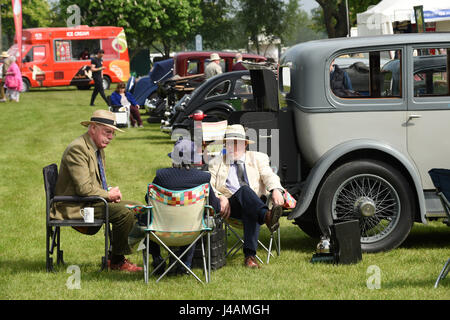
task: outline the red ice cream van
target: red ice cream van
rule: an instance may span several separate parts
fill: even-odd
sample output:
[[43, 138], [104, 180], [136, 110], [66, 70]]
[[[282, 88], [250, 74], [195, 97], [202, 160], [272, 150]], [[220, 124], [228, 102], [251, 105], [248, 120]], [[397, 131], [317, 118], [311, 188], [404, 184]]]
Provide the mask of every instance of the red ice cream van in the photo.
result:
[[[79, 27], [47, 28], [39, 28], [23, 29], [22, 54], [22, 62], [21, 69], [25, 91], [32, 87], [46, 87], [74, 85], [81, 89], [87, 89], [93, 84], [90, 59], [98, 49], [104, 49], [103, 64], [106, 68], [103, 72], [103, 83], [105, 89], [109, 88], [110, 84], [128, 80], [130, 76], [129, 59], [126, 37], [122, 27], [100, 27], [78, 26]], [[11, 55], [17, 55], [17, 44], [15, 44], [7, 51]]]

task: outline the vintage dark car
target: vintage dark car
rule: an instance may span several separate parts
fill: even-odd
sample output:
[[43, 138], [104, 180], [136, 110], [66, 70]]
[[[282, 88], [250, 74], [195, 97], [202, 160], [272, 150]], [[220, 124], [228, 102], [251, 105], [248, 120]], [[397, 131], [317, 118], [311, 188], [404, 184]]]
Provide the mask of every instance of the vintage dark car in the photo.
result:
[[162, 131], [171, 133], [174, 128], [191, 128], [193, 120], [189, 116], [199, 109], [208, 117], [218, 120], [228, 119], [233, 112], [240, 111], [250, 111], [255, 109], [253, 98], [252, 86], [250, 80], [250, 71], [244, 70], [224, 73], [211, 78], [206, 81], [192, 92], [190, 95], [185, 95], [182, 99], [178, 101], [172, 111], [162, 123], [161, 127]]
[[[187, 76], [199, 74], [203, 74], [205, 69], [209, 62], [210, 56], [213, 51], [190, 51], [186, 52], [179, 52], [175, 54], [174, 58], [174, 74], [178, 74], [180, 77]], [[232, 67], [235, 62], [235, 58], [236, 52], [215, 52], [218, 53], [221, 59], [220, 64], [223, 72], [228, 72], [232, 71]], [[244, 61], [257, 62], [263, 62], [267, 60], [264, 56], [254, 54], [242, 53], [243, 59]]]

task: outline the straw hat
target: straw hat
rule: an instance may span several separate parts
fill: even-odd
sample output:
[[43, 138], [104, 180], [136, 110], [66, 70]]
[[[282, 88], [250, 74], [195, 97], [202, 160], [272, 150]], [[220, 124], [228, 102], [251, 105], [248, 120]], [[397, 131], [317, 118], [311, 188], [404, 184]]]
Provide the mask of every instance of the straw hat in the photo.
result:
[[230, 140], [245, 141], [249, 143], [250, 144], [254, 143], [254, 141], [247, 139], [244, 127], [243, 126], [239, 124], [234, 124], [236, 125], [232, 125], [228, 126], [225, 132], [224, 140]]
[[0, 58], [8, 58], [9, 56], [9, 55], [7, 51], [3, 51], [0, 56]]
[[210, 60], [213, 61], [217, 60], [221, 60], [220, 56], [216, 53], [212, 53], [210, 56]]
[[120, 132], [124, 132], [116, 127], [116, 118], [115, 114], [109, 111], [100, 109], [93, 112], [93, 114], [90, 120], [81, 122], [82, 125], [87, 127], [88, 125], [92, 123], [96, 123], [104, 125], [116, 130]]

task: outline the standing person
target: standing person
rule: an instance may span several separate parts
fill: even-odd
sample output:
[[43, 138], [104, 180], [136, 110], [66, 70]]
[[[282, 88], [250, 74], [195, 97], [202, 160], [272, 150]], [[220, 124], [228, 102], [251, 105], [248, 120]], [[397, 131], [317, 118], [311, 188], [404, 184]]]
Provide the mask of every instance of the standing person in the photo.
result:
[[243, 64], [243, 58], [241, 53], [237, 53], [235, 57], [236, 61], [232, 68], [232, 71], [247, 70]]
[[102, 58], [104, 54], [104, 50], [100, 49], [96, 51], [96, 56], [91, 58], [91, 69], [94, 82], [94, 89], [91, 98], [90, 106], [94, 106], [94, 102], [98, 93], [100, 93], [101, 97], [103, 98], [107, 105], [109, 105], [108, 101], [105, 95], [103, 85], [103, 74], [102, 70], [106, 69], [107, 68], [103, 66], [103, 62]]
[[0, 88], [0, 102], [6, 102], [6, 97], [4, 88], [5, 80], [6, 73], [10, 63], [10, 60], [6, 59], [9, 57], [9, 54], [5, 51], [4, 50], [0, 56], [0, 57], [2, 64], [3, 62], [1, 71], [2, 71], [1, 75]]
[[19, 102], [20, 93], [23, 89], [23, 85], [21, 73], [19, 68], [16, 62], [16, 56], [11, 56], [6, 59], [10, 61], [10, 65], [7, 70], [5, 78], [5, 85], [7, 89], [6, 92], [6, 97], [11, 101]]
[[222, 73], [222, 69], [220, 65], [220, 60], [221, 60], [220, 56], [216, 53], [212, 53], [210, 56], [210, 62], [205, 69], [205, 75], [206, 79], [210, 78], [214, 76]]
[[[99, 196], [104, 198], [108, 201], [109, 215], [109, 220], [112, 225], [112, 253], [110, 263], [110, 269], [133, 272], [141, 271], [142, 269], [129, 261], [124, 257], [132, 252], [128, 242], [128, 236], [136, 221], [134, 212], [124, 206], [140, 204], [136, 202], [122, 200], [122, 195], [119, 187], [108, 187], [106, 182], [105, 149], [114, 137], [115, 131], [124, 132], [117, 128], [114, 113], [104, 110], [95, 110], [89, 121], [84, 121], [80, 124], [88, 127], [88, 131], [70, 143], [64, 152], [62, 158], [55, 190], [55, 196], [75, 195], [80, 196]], [[80, 210], [82, 206], [78, 203], [57, 203], [52, 209], [50, 217], [58, 220], [71, 219], [81, 219]], [[94, 207], [94, 216], [98, 219], [104, 218], [104, 203], [94, 203], [87, 206]], [[84, 233], [94, 234], [100, 229], [88, 226], [88, 230], [77, 230]]]
[[[265, 223], [271, 232], [275, 231], [280, 226], [278, 221], [282, 214], [282, 206], [284, 202], [283, 194], [284, 190], [280, 183], [280, 179], [271, 169], [268, 156], [264, 153], [253, 151], [246, 151], [247, 145], [254, 142], [247, 139], [243, 125], [232, 125], [227, 127], [224, 139], [226, 146], [226, 156], [218, 157], [209, 162], [209, 171], [211, 175], [211, 185], [218, 196], [221, 206], [221, 217], [228, 220], [229, 216], [242, 220], [244, 229], [244, 242], [243, 249], [245, 257], [244, 266], [255, 269], [260, 267], [255, 257], [258, 244], [260, 225]], [[263, 195], [267, 195], [267, 191], [272, 192], [273, 207], [270, 211], [266, 204], [259, 198]]]
[[111, 94], [111, 106], [124, 106], [130, 108], [130, 121], [132, 126], [135, 127], [140, 126], [138, 127], [143, 128], [143, 124], [141, 119], [139, 110], [139, 106], [132, 94], [130, 92], [126, 92], [126, 83], [120, 82], [117, 86], [115, 91]]

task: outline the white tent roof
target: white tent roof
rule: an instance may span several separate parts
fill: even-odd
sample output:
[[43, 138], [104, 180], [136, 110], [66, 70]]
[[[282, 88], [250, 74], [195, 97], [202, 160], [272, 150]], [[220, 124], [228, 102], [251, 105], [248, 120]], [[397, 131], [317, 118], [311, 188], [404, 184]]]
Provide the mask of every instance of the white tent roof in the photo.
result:
[[450, 20], [450, 0], [383, 0], [378, 4], [370, 8], [365, 12], [357, 14], [358, 35], [384, 34], [389, 33], [393, 33], [392, 28], [392, 22], [397, 21], [403, 21], [407, 20], [415, 23], [415, 19], [413, 7], [416, 6], [423, 5], [424, 15], [425, 22], [429, 22], [446, 20]]

